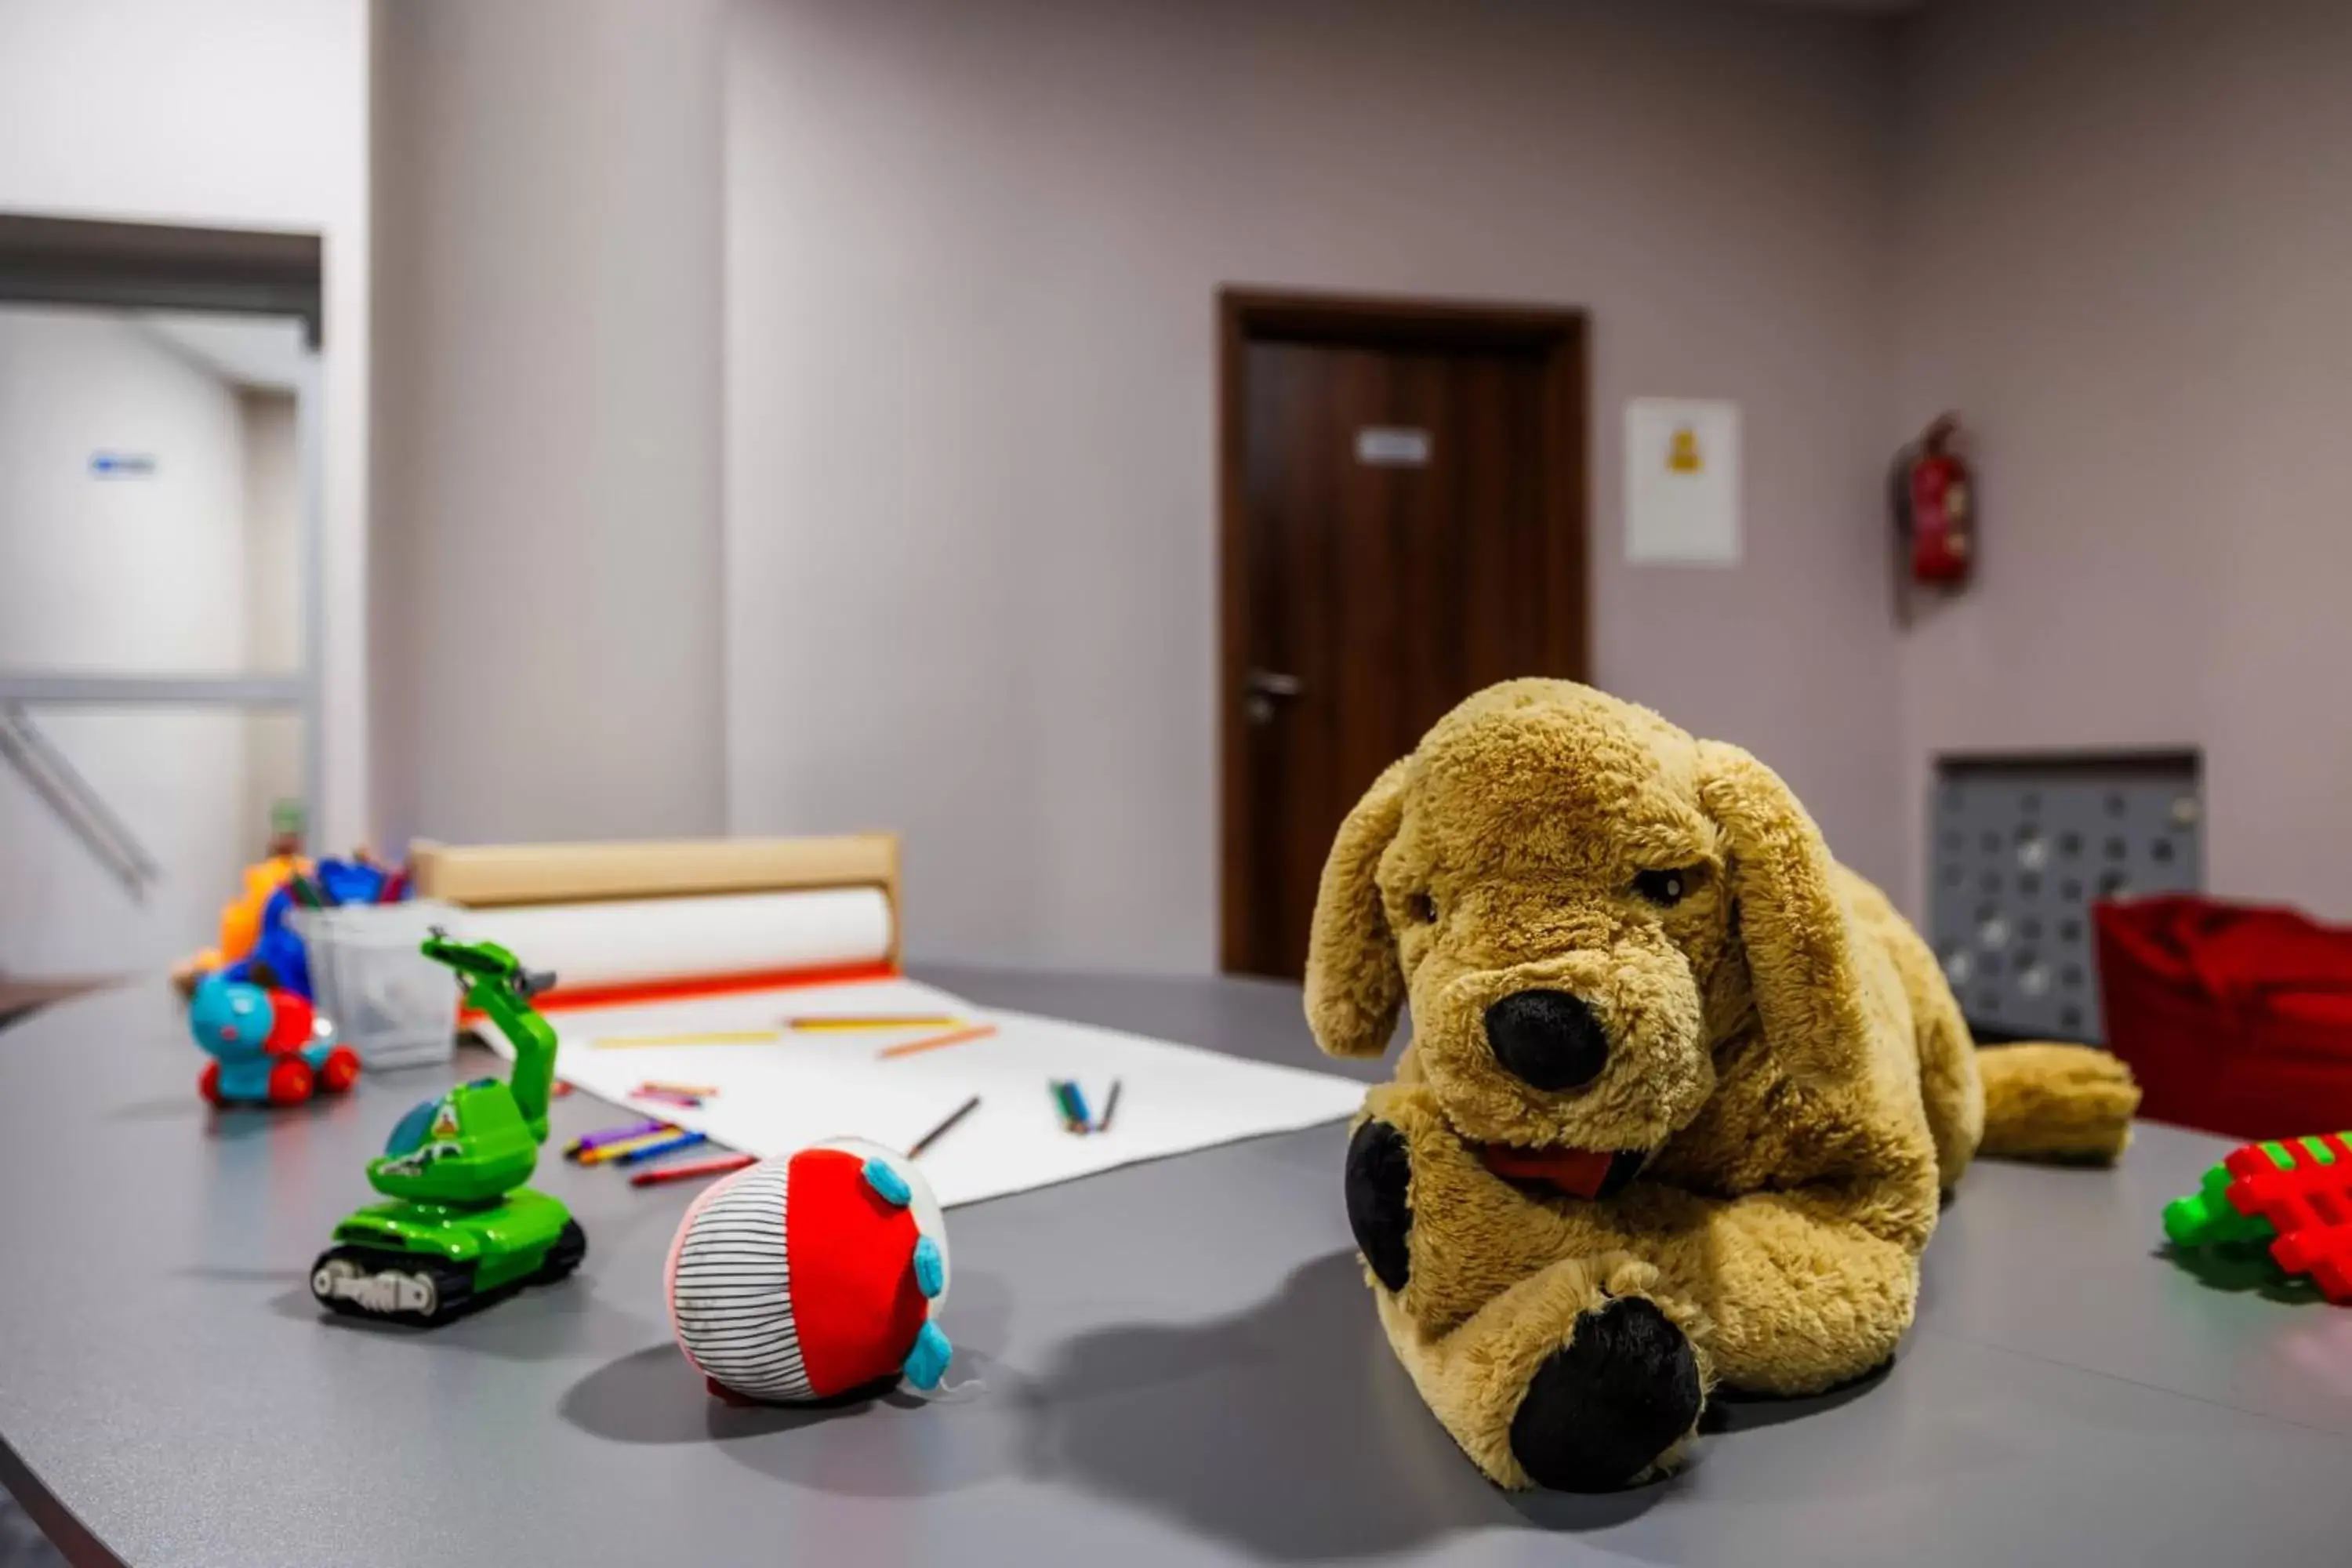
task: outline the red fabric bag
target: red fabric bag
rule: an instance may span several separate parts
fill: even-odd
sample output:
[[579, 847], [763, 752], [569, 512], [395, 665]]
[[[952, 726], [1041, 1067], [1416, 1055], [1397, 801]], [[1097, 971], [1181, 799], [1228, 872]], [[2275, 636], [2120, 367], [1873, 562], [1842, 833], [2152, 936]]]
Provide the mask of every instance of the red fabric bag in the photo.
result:
[[2142, 1116], [2251, 1140], [2352, 1130], [2352, 928], [2325, 926], [2291, 909], [2242, 905], [2176, 895], [2098, 903], [2094, 909], [2108, 1048], [2131, 1066], [2144, 1091]]

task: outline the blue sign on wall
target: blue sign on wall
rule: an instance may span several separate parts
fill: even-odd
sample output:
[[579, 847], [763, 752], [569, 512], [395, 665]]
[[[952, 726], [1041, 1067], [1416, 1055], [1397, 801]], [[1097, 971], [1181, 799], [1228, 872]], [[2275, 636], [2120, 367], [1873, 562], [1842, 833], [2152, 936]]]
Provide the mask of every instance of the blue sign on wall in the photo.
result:
[[89, 469], [94, 478], [108, 479], [152, 477], [156, 469], [156, 458], [151, 454], [102, 451], [92, 452], [89, 460]]

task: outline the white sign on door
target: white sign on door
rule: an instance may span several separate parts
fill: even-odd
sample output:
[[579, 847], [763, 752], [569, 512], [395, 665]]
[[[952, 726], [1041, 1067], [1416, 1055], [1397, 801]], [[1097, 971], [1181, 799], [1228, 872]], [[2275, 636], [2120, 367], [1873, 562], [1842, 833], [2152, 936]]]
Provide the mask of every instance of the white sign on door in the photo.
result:
[[1627, 559], [1632, 563], [1733, 566], [1741, 560], [1739, 502], [1739, 407], [1729, 401], [1654, 398], [1629, 399], [1625, 414], [1625, 507]]
[[1424, 467], [1430, 460], [1432, 446], [1429, 432], [1420, 428], [1369, 426], [1359, 429], [1356, 439], [1357, 460], [1365, 465], [1389, 467]]

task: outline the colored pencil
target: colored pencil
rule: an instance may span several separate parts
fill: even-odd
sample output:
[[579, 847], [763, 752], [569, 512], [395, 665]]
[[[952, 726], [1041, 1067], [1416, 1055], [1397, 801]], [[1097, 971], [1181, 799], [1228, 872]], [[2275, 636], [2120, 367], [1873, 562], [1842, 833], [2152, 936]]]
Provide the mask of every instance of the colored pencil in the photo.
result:
[[790, 1017], [784, 1021], [793, 1031], [882, 1030], [913, 1027], [948, 1027], [962, 1024], [965, 1020], [958, 1016], [946, 1015], [877, 1015], [873, 1016], [805, 1016]]
[[772, 1042], [782, 1038], [781, 1032], [770, 1029], [666, 1035], [599, 1037], [593, 1043], [596, 1048], [622, 1048], [706, 1044], [718, 1045]]
[[1084, 1131], [1083, 1125], [1075, 1118], [1067, 1090], [1068, 1086], [1060, 1080], [1049, 1080], [1049, 1090], [1066, 1131], [1076, 1133]]
[[1075, 1081], [1066, 1081], [1064, 1086], [1068, 1100], [1072, 1118], [1080, 1131], [1092, 1131], [1092, 1117], [1079, 1085]]
[[908, 1159], [919, 1159], [929, 1147], [981, 1103], [981, 1096], [974, 1094], [943, 1121], [918, 1140], [908, 1151]]
[[677, 1094], [668, 1091], [641, 1089], [633, 1093], [629, 1098], [685, 1109], [699, 1109], [704, 1102], [700, 1097]]
[[639, 1087], [641, 1091], [651, 1091], [700, 1098], [716, 1097], [720, 1090], [715, 1086], [683, 1084], [661, 1080], [644, 1080]]
[[982, 1024], [956, 1029], [949, 1032], [885, 1047], [877, 1053], [877, 1058], [887, 1059], [972, 1041], [995, 1035], [998, 1031], [997, 1025]]
[[698, 1131], [679, 1132], [669, 1139], [633, 1146], [625, 1152], [615, 1156], [613, 1163], [622, 1165], [636, 1164], [657, 1156], [697, 1146], [707, 1142], [707, 1134]]
[[733, 1153], [660, 1166], [635, 1173], [630, 1179], [632, 1186], [644, 1187], [730, 1173], [757, 1163], [757, 1157], [747, 1153]]
[[1109, 1128], [1118, 1107], [1120, 1091], [1120, 1080], [1115, 1079], [1110, 1086], [1101, 1115], [1091, 1130], [1096, 1132], [1102, 1132]]
[[672, 1124], [661, 1121], [647, 1119], [631, 1124], [594, 1131], [575, 1140], [564, 1149], [566, 1157], [576, 1158], [585, 1152], [610, 1143], [621, 1142], [667, 1130]]
[[604, 1163], [615, 1160], [639, 1147], [666, 1142], [677, 1134], [678, 1129], [666, 1126], [662, 1131], [598, 1146], [585, 1151], [579, 1156], [579, 1163], [583, 1165]]
[[634, 1133], [626, 1138], [614, 1138], [611, 1142], [601, 1142], [591, 1150], [580, 1150], [578, 1162], [585, 1166], [595, 1166], [635, 1148], [642, 1142], [661, 1142], [662, 1138], [674, 1138], [677, 1133], [677, 1123], [664, 1121], [652, 1133]]

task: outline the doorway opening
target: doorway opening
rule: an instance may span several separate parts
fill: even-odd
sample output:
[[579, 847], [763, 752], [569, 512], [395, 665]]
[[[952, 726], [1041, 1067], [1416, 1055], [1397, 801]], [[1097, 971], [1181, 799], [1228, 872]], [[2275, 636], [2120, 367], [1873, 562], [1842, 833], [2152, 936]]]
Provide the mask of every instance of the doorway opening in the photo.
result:
[[1496, 680], [1535, 674], [1582, 679], [1588, 670], [1588, 331], [1581, 311], [1228, 290], [1220, 295], [1221, 967], [1229, 972], [1298, 978], [1322, 860], [1344, 815], [1381, 771], [1459, 700]]
[[318, 237], [0, 214], [0, 1010], [12, 997], [37, 1001], [98, 976], [156, 968], [205, 943], [243, 867], [300, 835], [319, 797], [323, 246]]

